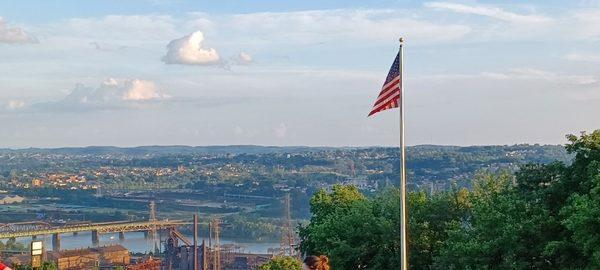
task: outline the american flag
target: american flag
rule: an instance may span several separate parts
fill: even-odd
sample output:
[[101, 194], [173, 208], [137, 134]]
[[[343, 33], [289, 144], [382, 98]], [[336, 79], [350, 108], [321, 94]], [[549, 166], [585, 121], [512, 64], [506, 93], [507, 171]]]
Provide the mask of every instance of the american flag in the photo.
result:
[[400, 74], [400, 68], [399, 66], [400, 56], [398, 53], [390, 69], [384, 84], [380, 93], [374, 105], [372, 111], [368, 114], [370, 116], [381, 111], [393, 108], [399, 107], [399, 101], [401, 97], [401, 93], [400, 88], [402, 81]]
[[0, 270], [12, 270], [12, 269], [5, 265], [0, 262]]

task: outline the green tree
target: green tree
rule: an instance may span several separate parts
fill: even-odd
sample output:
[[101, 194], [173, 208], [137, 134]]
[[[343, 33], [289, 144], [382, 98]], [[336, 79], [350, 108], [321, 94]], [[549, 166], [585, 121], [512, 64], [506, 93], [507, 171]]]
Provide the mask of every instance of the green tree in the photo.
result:
[[313, 215], [310, 221], [318, 221], [322, 218], [326, 218], [330, 214], [335, 213], [338, 211], [351, 208], [352, 204], [358, 201], [363, 201], [367, 198], [354, 186], [334, 185], [331, 193], [327, 193], [327, 191], [323, 189], [319, 191], [311, 198], [310, 205], [311, 212]]
[[556, 162], [547, 165], [533, 164], [525, 165], [516, 174], [515, 182], [502, 180], [480, 179], [471, 193], [470, 199], [472, 207], [466, 219], [461, 222], [455, 222], [448, 231], [449, 237], [436, 258], [436, 267], [442, 269], [597, 269], [600, 265], [600, 188], [600, 129], [590, 134], [582, 133], [581, 136], [569, 135], [566, 150], [575, 157], [570, 165]]
[[[58, 270], [57, 265], [51, 262], [43, 262], [42, 265], [41, 270]], [[30, 266], [18, 265], [14, 265], [13, 268], [15, 270], [32, 270], [32, 267]]]
[[329, 193], [323, 189], [314, 194], [310, 201], [310, 207], [312, 215], [309, 226], [299, 228], [299, 235], [301, 239], [301, 243], [300, 248], [303, 253], [308, 254], [322, 254], [323, 250], [319, 241], [315, 234], [319, 233], [324, 235], [315, 228], [328, 220], [333, 215], [339, 216], [346, 212], [350, 211], [354, 203], [365, 201], [366, 199], [358, 190], [355, 186], [350, 186], [334, 185], [331, 193]]
[[[301, 229], [302, 242], [301, 246], [304, 253], [309, 254], [324, 254], [330, 257], [333, 269], [392, 269], [400, 263], [399, 252], [399, 193], [397, 189], [390, 189], [370, 199], [353, 195], [355, 201], [339, 200], [339, 204], [334, 203], [328, 204], [327, 211], [315, 211], [319, 213], [328, 213], [324, 216], [314, 216], [309, 225]], [[445, 240], [447, 236], [445, 232], [446, 224], [452, 221], [459, 220], [466, 207], [466, 190], [455, 190], [432, 195], [421, 193], [410, 193], [408, 197], [409, 217], [409, 237], [411, 269], [428, 269], [432, 263], [434, 254]], [[334, 195], [335, 189], [331, 194], [321, 192], [314, 196], [312, 201], [332, 201], [328, 197]], [[353, 187], [344, 187], [349, 189]]]
[[582, 256], [577, 256], [576, 266], [586, 269], [600, 269], [600, 130], [597, 130], [590, 134], [583, 133], [579, 138], [573, 135], [568, 136], [571, 143], [566, 147], [568, 151], [575, 154], [575, 158], [572, 165], [568, 169], [564, 177], [570, 183], [574, 183], [574, 189], [566, 204], [561, 210], [562, 223], [566, 228], [570, 234], [566, 234], [569, 238], [564, 239], [557, 244], [568, 246], [580, 252]]
[[388, 219], [385, 215], [393, 216], [395, 211], [386, 208], [385, 201], [381, 200], [380, 204], [376, 206], [372, 200], [367, 200], [354, 186], [345, 186], [335, 185], [331, 194], [323, 190], [316, 193], [311, 200], [311, 211], [313, 215], [309, 225], [300, 229], [301, 243], [301, 250], [306, 254], [324, 254], [330, 257], [333, 269], [355, 269], [359, 267], [364, 268], [376, 261], [380, 264], [384, 264], [384, 254], [392, 255], [397, 248], [397, 243], [394, 243], [392, 235], [398, 233], [392, 219]]
[[271, 260], [268, 262], [259, 266], [257, 270], [301, 270], [302, 268], [302, 264], [298, 259], [291, 257], [283, 256], [281, 257], [276, 257]]
[[448, 237], [447, 232], [448, 225], [453, 222], [458, 222], [465, 214], [469, 206], [468, 197], [468, 190], [464, 189], [459, 189], [454, 186], [452, 190], [431, 195], [423, 192], [408, 193], [409, 225], [409, 261], [412, 269], [429, 269], [433, 263], [435, 257]]
[[0, 243], [0, 251], [5, 250], [19, 251], [23, 251], [26, 250], [26, 246], [21, 243], [16, 242], [16, 239], [14, 238], [9, 238], [4, 244], [1, 240]]
[[544, 209], [531, 205], [521, 198], [515, 190], [512, 176], [508, 174], [503, 174], [496, 176], [487, 174], [479, 176], [470, 195], [471, 208], [463, 220], [452, 222], [448, 229], [448, 238], [442, 246], [435, 260], [435, 268], [440, 269], [553, 269], [544, 258], [540, 256], [543, 250], [543, 233], [540, 229], [548, 215]]

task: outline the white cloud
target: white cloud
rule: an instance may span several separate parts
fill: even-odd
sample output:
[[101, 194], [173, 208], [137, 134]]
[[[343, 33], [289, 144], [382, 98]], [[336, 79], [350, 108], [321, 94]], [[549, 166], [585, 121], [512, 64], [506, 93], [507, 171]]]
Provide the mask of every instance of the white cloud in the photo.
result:
[[512, 23], [523, 23], [527, 24], [532, 23], [544, 23], [552, 21], [547, 17], [539, 15], [524, 15], [506, 11], [500, 8], [491, 6], [471, 6], [462, 4], [446, 2], [429, 2], [424, 4], [427, 7], [438, 9], [447, 10], [458, 13], [469, 14], [484, 16], [493, 18], [501, 20]]
[[145, 100], [162, 99], [167, 97], [166, 95], [160, 94], [154, 82], [135, 79], [136, 80], [128, 80], [126, 83], [125, 89], [127, 89], [124, 94], [123, 99], [126, 100], [133, 100], [137, 101], [141, 100]]
[[513, 68], [504, 71], [486, 72], [474, 74], [450, 74], [423, 76], [414, 79], [422, 83], [441, 85], [455, 85], [456, 88], [464, 88], [468, 91], [481, 91], [487, 95], [493, 96], [506, 91], [511, 91], [523, 96], [528, 96], [527, 100], [533, 100], [537, 99], [542, 100], [557, 98], [562, 98], [566, 100], [600, 100], [600, 77], [591, 75], [566, 73], [533, 68]]
[[595, 63], [600, 62], [600, 54], [586, 53], [569, 53], [564, 56], [564, 59], [571, 61], [586, 62], [590, 62]]
[[0, 17], [0, 43], [19, 44], [32, 43], [36, 43], [38, 42], [36, 38], [26, 32], [21, 28], [17, 27], [9, 28], [6, 23], [2, 17]]
[[221, 61], [219, 55], [215, 49], [211, 48], [203, 48], [204, 36], [202, 32], [197, 31], [178, 39], [172, 40], [167, 46], [168, 49], [167, 54], [163, 57], [163, 61], [168, 64], [200, 65], [212, 65], [217, 64]]
[[477, 80], [481, 79], [490, 80], [519, 81], [527, 81], [546, 82], [564, 86], [591, 86], [600, 84], [600, 78], [592, 75], [574, 74], [563, 73], [540, 69], [525, 67], [521, 67], [519, 68], [513, 68], [505, 70], [506, 71], [483, 72], [475, 74], [454, 74], [432, 75], [422, 76], [416, 77], [420, 80], [434, 80], [438, 81], [451, 80]]
[[102, 82], [98, 88], [91, 88], [79, 83], [65, 99], [63, 100], [68, 103], [85, 104], [104, 104], [129, 102], [138, 101], [144, 101], [159, 100], [169, 98], [169, 96], [160, 92], [155, 82], [137, 79], [128, 79], [119, 81], [110, 77], [107, 81]]
[[252, 63], [253, 61], [253, 57], [248, 54], [244, 52], [241, 52], [232, 60], [236, 63], [240, 65], [247, 65]]
[[25, 107], [25, 102], [21, 100], [11, 100], [7, 103], [6, 108], [10, 110], [15, 110], [20, 109], [24, 107]]
[[492, 76], [491, 78], [502, 79], [515, 79], [538, 80], [542, 80], [554, 83], [571, 85], [575, 86], [579, 85], [581, 86], [598, 84], [599, 80], [596, 76], [586, 75], [581, 75], [565, 74], [544, 70], [532, 68], [513, 68], [506, 72], [500, 73], [488, 73], [488, 75], [497, 75], [496, 77]]
[[403, 35], [418, 43], [454, 40], [458, 39], [470, 32], [470, 27], [458, 24], [439, 24], [418, 18], [414, 15], [401, 10], [393, 10], [373, 9], [365, 10], [340, 9], [336, 10], [322, 10], [291, 12], [268, 12], [233, 15], [221, 24], [235, 35], [242, 35], [247, 36], [246, 42], [283, 43], [292, 43], [311, 44], [330, 41], [339, 42], [345, 40], [368, 40], [369, 42], [394, 41], [399, 37]]

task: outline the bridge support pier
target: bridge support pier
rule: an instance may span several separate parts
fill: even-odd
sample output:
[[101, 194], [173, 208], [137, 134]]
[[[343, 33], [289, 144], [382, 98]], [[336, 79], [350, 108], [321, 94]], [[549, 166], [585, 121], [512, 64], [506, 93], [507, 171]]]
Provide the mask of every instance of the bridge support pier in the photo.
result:
[[99, 244], [99, 232], [97, 230], [93, 230], [92, 233], [92, 242], [93, 246], [98, 246]]
[[37, 239], [37, 235], [33, 235], [32, 237], [32, 241], [38, 240]]
[[119, 241], [121, 241], [121, 242], [125, 240], [125, 232], [119, 232]]
[[52, 235], [52, 250], [55, 251], [60, 251], [60, 243], [61, 237], [60, 239], [60, 234], [57, 233]]
[[77, 236], [78, 234], [78, 232], [73, 232], [73, 236]]

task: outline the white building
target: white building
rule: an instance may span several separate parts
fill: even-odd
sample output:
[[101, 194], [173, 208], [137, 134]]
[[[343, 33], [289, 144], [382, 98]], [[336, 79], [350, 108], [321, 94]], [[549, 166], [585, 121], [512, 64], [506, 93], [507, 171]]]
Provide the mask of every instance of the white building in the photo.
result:
[[25, 199], [26, 198], [16, 195], [12, 195], [0, 194], [0, 205], [18, 203], [22, 203]]

